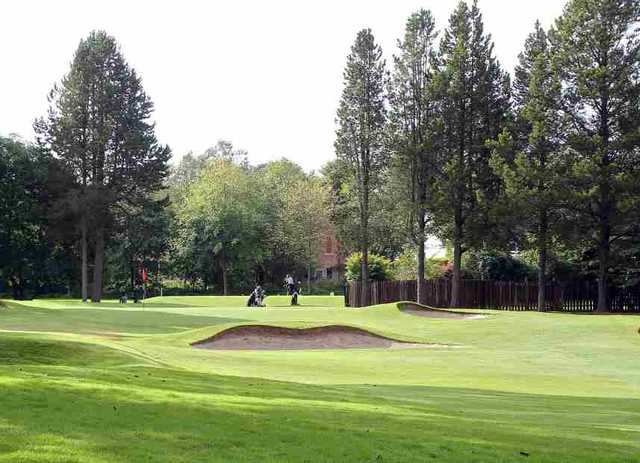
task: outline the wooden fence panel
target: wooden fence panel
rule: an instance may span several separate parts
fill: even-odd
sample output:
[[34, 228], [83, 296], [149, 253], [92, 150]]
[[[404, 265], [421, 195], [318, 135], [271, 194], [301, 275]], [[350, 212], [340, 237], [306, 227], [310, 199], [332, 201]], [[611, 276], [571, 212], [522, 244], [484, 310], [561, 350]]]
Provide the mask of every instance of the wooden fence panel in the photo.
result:
[[[461, 299], [462, 308], [480, 308], [523, 311], [528, 310], [537, 310], [538, 287], [536, 283], [522, 282], [509, 282], [485, 280], [461, 280]], [[574, 312], [592, 312], [597, 306], [597, 286], [594, 282], [582, 281], [554, 283], [545, 287], [547, 310]], [[369, 300], [371, 305], [417, 300], [417, 283], [414, 279], [407, 281], [374, 281], [369, 284]], [[610, 311], [623, 313], [640, 312], [640, 285], [626, 287], [612, 287], [609, 293]], [[423, 302], [427, 305], [438, 308], [448, 308], [451, 295], [451, 280], [447, 279], [424, 280], [422, 286]], [[348, 284], [345, 293], [345, 303], [351, 307], [362, 307], [362, 284], [356, 281]]]

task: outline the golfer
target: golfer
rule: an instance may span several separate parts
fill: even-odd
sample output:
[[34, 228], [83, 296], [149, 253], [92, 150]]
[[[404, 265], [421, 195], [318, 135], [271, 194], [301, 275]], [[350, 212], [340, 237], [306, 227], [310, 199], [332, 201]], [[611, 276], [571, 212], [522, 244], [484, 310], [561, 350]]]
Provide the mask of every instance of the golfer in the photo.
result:
[[288, 295], [293, 295], [295, 288], [294, 278], [288, 274], [287, 274], [284, 281], [287, 289]]

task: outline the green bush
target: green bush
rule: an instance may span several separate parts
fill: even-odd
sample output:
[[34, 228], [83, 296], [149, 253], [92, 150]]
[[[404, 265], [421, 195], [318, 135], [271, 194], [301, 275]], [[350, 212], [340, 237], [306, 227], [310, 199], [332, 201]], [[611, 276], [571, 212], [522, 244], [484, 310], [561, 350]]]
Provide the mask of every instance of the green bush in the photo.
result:
[[[368, 268], [370, 280], [380, 281], [383, 280], [393, 279], [392, 262], [385, 257], [376, 254], [370, 253], [368, 257]], [[347, 280], [352, 281], [360, 280], [360, 270], [362, 257], [361, 253], [357, 252], [352, 254], [347, 258], [345, 266], [346, 270], [345, 276]]]
[[536, 269], [530, 264], [507, 253], [487, 250], [480, 250], [482, 251], [470, 252], [465, 256], [463, 263], [463, 268], [475, 278], [502, 281], [516, 281], [533, 280], [536, 276]]
[[[392, 263], [393, 279], [400, 280], [415, 280], [417, 277], [417, 252], [415, 247], [405, 247], [403, 251]], [[447, 271], [449, 260], [443, 257], [427, 257], [425, 260], [425, 279], [436, 279], [445, 277]]]
[[417, 257], [415, 249], [411, 247], [404, 247], [403, 251], [392, 263], [392, 267], [393, 279], [400, 280], [412, 280], [416, 278], [417, 268]]

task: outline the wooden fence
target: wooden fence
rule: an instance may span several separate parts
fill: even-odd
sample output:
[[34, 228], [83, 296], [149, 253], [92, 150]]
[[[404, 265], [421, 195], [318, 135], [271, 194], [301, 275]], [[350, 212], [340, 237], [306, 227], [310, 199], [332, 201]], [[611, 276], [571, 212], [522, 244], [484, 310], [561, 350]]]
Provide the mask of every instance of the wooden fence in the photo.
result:
[[[485, 280], [461, 280], [461, 308], [482, 308], [502, 310], [537, 310], [537, 284], [525, 282], [509, 282]], [[578, 282], [548, 284], [546, 289], [547, 310], [574, 312], [591, 312], [597, 307], [597, 286], [595, 282], [578, 281]], [[371, 282], [369, 304], [373, 305], [403, 301], [417, 301], [417, 287], [415, 279], [407, 281], [385, 281]], [[640, 285], [629, 287], [612, 287], [609, 291], [609, 306], [611, 312], [640, 312]], [[424, 280], [423, 287], [423, 302], [427, 305], [439, 308], [449, 307], [451, 292], [451, 280], [447, 279]], [[349, 282], [345, 292], [345, 303], [351, 307], [362, 307], [361, 282]]]

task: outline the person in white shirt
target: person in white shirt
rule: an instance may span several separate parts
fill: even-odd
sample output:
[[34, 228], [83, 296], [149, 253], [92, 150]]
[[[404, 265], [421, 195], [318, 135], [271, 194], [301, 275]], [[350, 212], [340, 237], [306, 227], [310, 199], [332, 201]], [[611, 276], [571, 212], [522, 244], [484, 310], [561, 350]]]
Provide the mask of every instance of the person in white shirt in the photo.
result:
[[284, 281], [287, 289], [288, 294], [291, 295], [293, 294], [295, 287], [295, 285], [293, 277], [288, 274], [287, 274]]

